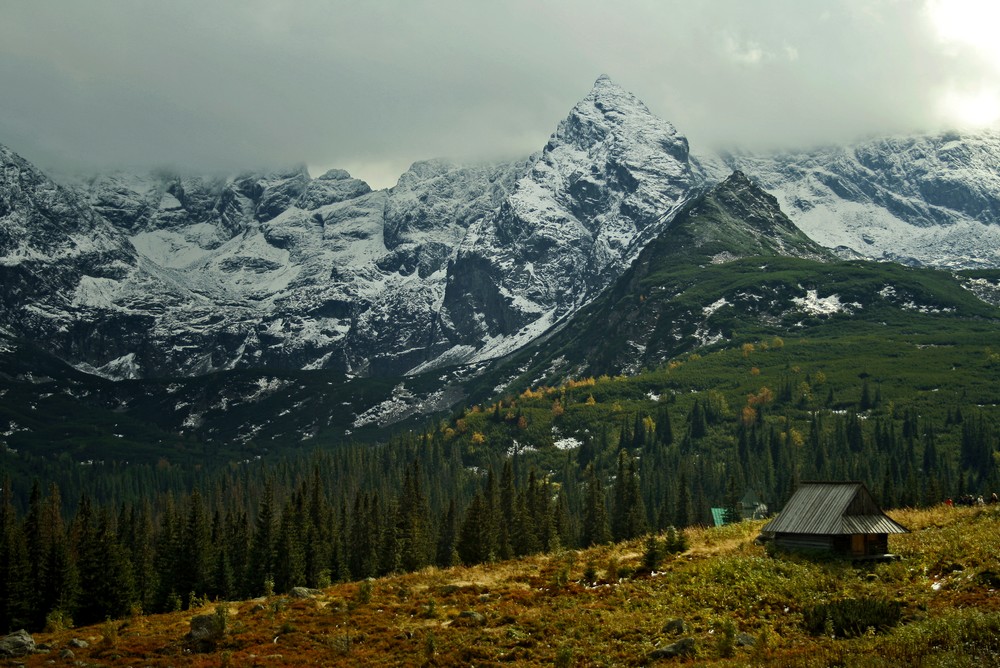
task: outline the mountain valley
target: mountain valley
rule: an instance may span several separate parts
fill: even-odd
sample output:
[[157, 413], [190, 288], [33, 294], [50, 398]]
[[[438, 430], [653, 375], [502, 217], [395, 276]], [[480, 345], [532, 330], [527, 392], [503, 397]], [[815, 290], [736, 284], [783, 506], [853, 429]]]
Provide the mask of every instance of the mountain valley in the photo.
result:
[[[414, 163], [393, 188], [377, 191], [340, 169], [313, 178], [304, 167], [220, 178], [173, 174], [106, 174], [61, 186], [6, 148], [0, 157], [0, 626], [50, 629], [201, 607], [210, 598], [226, 601], [410, 573], [535, 559], [576, 596], [597, 590], [573, 555], [592, 554], [635, 562], [637, 541], [651, 535], [694, 535], [704, 551], [722, 539], [738, 561], [749, 554], [745, 523], [704, 534], [718, 511], [750, 492], [771, 509], [780, 508], [803, 479], [858, 480], [887, 508], [935, 507], [944, 497], [1000, 491], [1000, 407], [997, 402], [1000, 271], [996, 177], [1000, 143], [991, 133], [885, 139], [833, 150], [766, 156], [700, 154], [632, 94], [602, 76], [537, 154], [501, 164]], [[717, 631], [761, 628], [758, 618], [725, 619], [719, 610], [697, 624], [702, 642]], [[937, 581], [955, 571], [935, 561], [917, 576], [886, 568], [876, 575], [892, 583]], [[772, 615], [763, 626], [794, 641], [778, 645], [790, 655], [813, 642]], [[754, 552], [731, 568], [752, 573], [775, 563]], [[705, 576], [680, 556], [672, 568], [684, 582]], [[915, 623], [929, 602], [913, 590], [904, 601]], [[966, 565], [989, 584], [995, 558]], [[805, 615], [801, 596], [787, 595], [781, 605]], [[449, 623], [462, 618], [446, 584]], [[633, 590], [654, 602], [644, 580]], [[927, 513], [921, 527], [944, 525]], [[402, 591], [401, 579], [377, 585]]]

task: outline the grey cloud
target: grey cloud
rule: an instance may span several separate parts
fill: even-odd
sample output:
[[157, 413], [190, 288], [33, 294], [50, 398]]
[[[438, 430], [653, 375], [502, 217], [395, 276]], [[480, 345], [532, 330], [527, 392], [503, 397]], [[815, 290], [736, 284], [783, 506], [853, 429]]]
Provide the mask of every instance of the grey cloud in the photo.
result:
[[523, 156], [541, 148], [550, 132], [600, 73], [606, 73], [690, 137], [694, 148], [737, 144], [756, 146], [841, 141], [858, 135], [937, 129], [943, 122], [935, 105], [942, 89], [958, 80], [981, 81], [998, 73], [935, 42], [920, 4], [895, 2], [707, 2], [465, 2], [212, 1], [45, 3], [11, 0], [0, 11], [0, 141], [45, 165], [93, 168], [165, 165], [216, 171], [304, 162], [321, 167], [346, 166], [382, 187], [411, 161], [438, 156], [462, 159]]

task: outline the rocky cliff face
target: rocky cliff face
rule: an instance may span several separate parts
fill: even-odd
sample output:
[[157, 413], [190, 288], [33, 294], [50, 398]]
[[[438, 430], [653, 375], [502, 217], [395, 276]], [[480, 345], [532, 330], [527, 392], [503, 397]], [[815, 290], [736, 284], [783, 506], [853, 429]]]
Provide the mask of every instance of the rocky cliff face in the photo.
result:
[[646, 245], [629, 269], [596, 299], [578, 313], [570, 325], [528, 346], [506, 364], [507, 373], [530, 385], [555, 384], [567, 377], [634, 374], [645, 368], [657, 368], [687, 352], [710, 346], [732, 346], [735, 342], [768, 342], [775, 336], [849, 336], [848, 332], [901, 331], [913, 326], [914, 318], [934, 317], [942, 330], [965, 327], [961, 322], [996, 323], [996, 280], [990, 271], [961, 277], [887, 262], [844, 261], [806, 236], [780, 209], [777, 200], [741, 172], [735, 172], [721, 183], [688, 202], [656, 239]]
[[92, 209], [77, 194], [54, 183], [17, 155], [0, 146], [0, 288], [3, 298], [2, 325], [23, 336], [45, 342], [57, 354], [71, 356], [75, 349], [90, 351], [99, 348], [119, 349], [129, 344], [118, 319], [90, 312], [80, 301], [80, 293], [122, 280], [137, 273], [140, 260], [125, 235]]

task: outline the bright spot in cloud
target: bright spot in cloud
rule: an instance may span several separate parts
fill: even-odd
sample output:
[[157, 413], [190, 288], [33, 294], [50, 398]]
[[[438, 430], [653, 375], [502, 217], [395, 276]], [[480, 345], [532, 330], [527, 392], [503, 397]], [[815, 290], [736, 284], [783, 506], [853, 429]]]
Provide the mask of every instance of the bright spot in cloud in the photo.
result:
[[954, 119], [964, 126], [970, 126], [976, 128], [990, 126], [1000, 120], [1000, 97], [995, 90], [981, 89], [979, 91], [968, 93], [953, 91], [947, 92], [942, 101], [942, 110], [950, 118]]

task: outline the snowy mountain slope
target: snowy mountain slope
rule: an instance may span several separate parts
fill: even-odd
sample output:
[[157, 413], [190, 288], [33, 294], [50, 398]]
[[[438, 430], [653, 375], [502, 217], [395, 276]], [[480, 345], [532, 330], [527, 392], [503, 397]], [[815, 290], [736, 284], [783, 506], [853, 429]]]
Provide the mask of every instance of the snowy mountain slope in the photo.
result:
[[867, 257], [942, 267], [965, 268], [1000, 265], [1000, 133], [960, 134], [955, 133], [874, 140], [854, 146], [772, 156], [731, 156], [727, 161], [731, 166], [747, 172], [777, 197], [783, 209], [810, 237], [830, 248], [842, 246]]
[[705, 181], [705, 175], [690, 159], [687, 140], [669, 124], [653, 116], [641, 101], [602, 75], [589, 93], [559, 125], [530, 171], [518, 180], [513, 191], [499, 209], [475, 223], [462, 243], [450, 275], [441, 314], [439, 344], [452, 346], [441, 354], [440, 362], [478, 361], [513, 351], [580, 309], [625, 269], [645, 243], [660, 231], [688, 195]]
[[91, 349], [128, 345], [122, 339], [119, 321], [113, 317], [95, 317], [79, 301], [109, 290], [139, 272], [140, 259], [124, 234], [95, 212], [76, 193], [57, 185], [20, 157], [0, 145], [0, 306], [0, 326], [14, 334], [42, 341], [56, 354], [73, 358], [75, 344]]
[[214, 315], [192, 339], [186, 323], [204, 321], [202, 298], [179, 305], [159, 320], [153, 334], [167, 342], [181, 334], [185, 338], [156, 366], [183, 369], [185, 350], [208, 347], [213, 353], [187, 372], [247, 366], [310, 368], [330, 367], [357, 373], [369, 373], [369, 364], [388, 366], [390, 374], [400, 372], [395, 360], [425, 346], [431, 320], [442, 299], [446, 264], [465, 231], [470, 217], [490, 208], [504, 187], [504, 167], [462, 168], [441, 161], [416, 164], [393, 190], [374, 192], [339, 169], [312, 180], [302, 170], [263, 176], [245, 176], [226, 185], [219, 195], [214, 215], [202, 220], [192, 215], [187, 225], [157, 226], [155, 218], [131, 240], [144, 259], [187, 284], [213, 305]]
[[97, 251], [106, 251], [118, 254], [114, 261], [122, 265], [119, 269], [132, 264], [134, 259], [121, 233], [82, 202], [73, 192], [57, 185], [22, 158], [0, 145], [0, 186], [0, 264], [10, 267], [23, 263], [53, 264], [63, 261], [84, 262]]
[[[338, 169], [312, 180], [302, 168], [265, 174], [245, 174], [230, 180], [179, 176], [165, 173], [147, 175], [109, 174], [71, 190], [59, 187], [8, 151], [4, 151], [3, 238], [9, 241], [6, 263], [38, 288], [30, 300], [22, 300], [25, 290], [6, 291], [2, 320], [20, 335], [39, 339], [82, 369], [114, 377], [193, 375], [231, 367], [332, 368], [355, 373], [399, 373], [422, 360], [443, 295], [448, 265], [469, 224], [500, 204], [524, 164], [461, 167], [437, 160], [415, 164], [393, 189], [377, 192]], [[81, 245], [80, 230], [94, 253], [119, 254], [121, 259], [76, 267], [67, 263]], [[37, 259], [45, 260], [59, 286], [38, 280]], [[31, 192], [26, 196], [16, 180], [30, 174]], [[26, 320], [25, 311], [39, 314]]]

